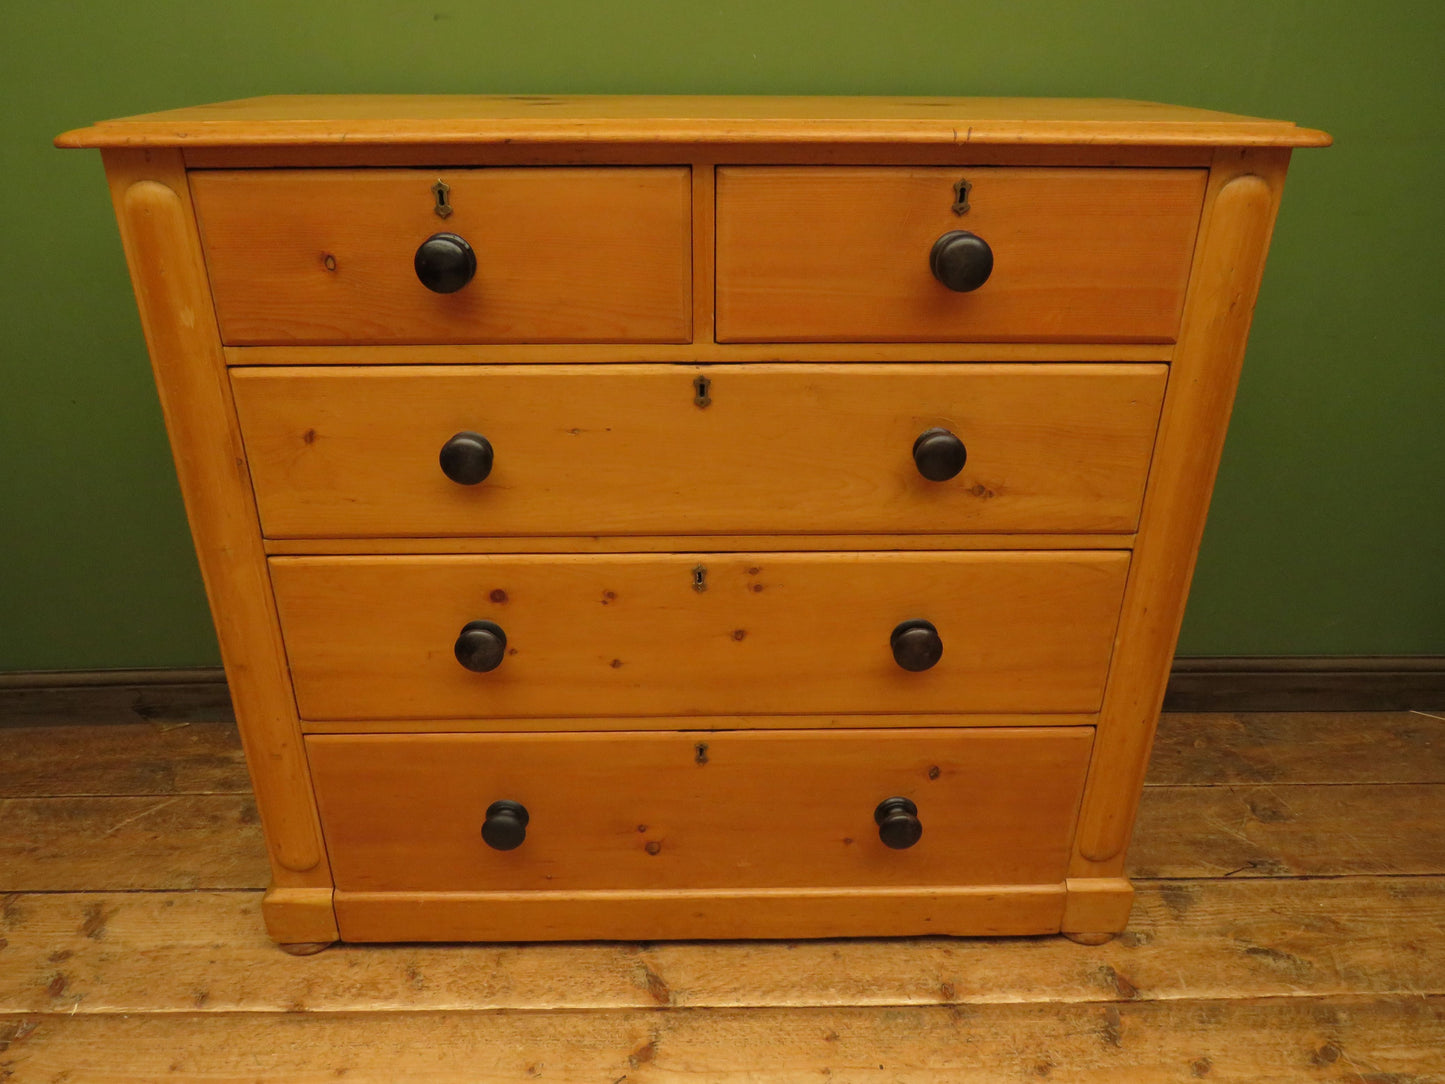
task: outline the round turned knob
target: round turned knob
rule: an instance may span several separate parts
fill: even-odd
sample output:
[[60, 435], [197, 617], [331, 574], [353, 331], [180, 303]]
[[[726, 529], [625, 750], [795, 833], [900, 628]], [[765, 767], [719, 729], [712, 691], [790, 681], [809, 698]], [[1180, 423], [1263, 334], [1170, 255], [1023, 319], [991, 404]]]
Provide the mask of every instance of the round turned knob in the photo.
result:
[[463, 431], [455, 434], [441, 448], [439, 458], [441, 468], [446, 477], [459, 485], [475, 485], [487, 478], [492, 469], [494, 457], [493, 447], [484, 435], [471, 431]]
[[454, 651], [457, 661], [466, 669], [476, 672], [488, 672], [497, 668], [503, 661], [507, 640], [505, 633], [500, 626], [490, 621], [480, 620], [470, 622], [464, 626], [456, 641]]
[[935, 626], [927, 620], [918, 619], [903, 622], [896, 626], [891, 635], [890, 644], [896, 662], [903, 669], [914, 672], [924, 671], [935, 665], [941, 658], [943, 651], [942, 641]]
[[949, 430], [941, 428], [930, 428], [922, 433], [914, 442], [912, 453], [918, 472], [928, 480], [939, 482], [951, 479], [958, 475], [966, 464], [967, 450], [962, 440]]
[[969, 292], [977, 289], [985, 283], [992, 272], [994, 259], [991, 248], [980, 236], [967, 231], [955, 230], [946, 232], [935, 241], [930, 254], [930, 267], [935, 278], [947, 288], [957, 292]]
[[431, 291], [444, 294], [456, 292], [468, 284], [475, 275], [477, 264], [475, 253], [467, 241], [457, 234], [444, 232], [435, 234], [425, 240], [417, 250], [414, 261], [415, 273], [422, 284]]
[[905, 797], [889, 797], [875, 808], [874, 818], [879, 830], [880, 840], [891, 849], [906, 849], [917, 843], [923, 831], [915, 803]]
[[482, 838], [489, 847], [502, 851], [508, 851], [516, 848], [524, 842], [529, 818], [528, 810], [520, 803], [508, 800], [500, 800], [492, 803], [487, 809], [481, 831]]

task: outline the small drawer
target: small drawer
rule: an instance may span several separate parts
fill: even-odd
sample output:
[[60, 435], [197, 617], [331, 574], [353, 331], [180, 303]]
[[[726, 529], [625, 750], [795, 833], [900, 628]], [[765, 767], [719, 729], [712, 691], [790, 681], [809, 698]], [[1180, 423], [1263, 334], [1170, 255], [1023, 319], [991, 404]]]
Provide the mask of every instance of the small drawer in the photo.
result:
[[[717, 330], [720, 341], [1006, 341], [1171, 342], [1177, 333], [1204, 191], [1206, 171], [1189, 169], [899, 168], [725, 167], [717, 173]], [[943, 238], [960, 230], [974, 239]]]
[[790, 714], [810, 713], [1091, 712], [1099, 708], [1129, 560], [1125, 551], [1075, 552], [832, 553], [275, 557], [269, 562], [300, 713], [307, 720]]
[[1128, 532], [1136, 525], [1166, 379], [1165, 365], [887, 365], [374, 367], [233, 369], [232, 382], [264, 532], [272, 538], [505, 535], [1043, 532]]
[[1072, 831], [1091, 746], [1092, 728], [742, 733], [543, 735], [312, 735], [306, 742], [330, 861], [341, 891], [484, 891], [889, 886], [1058, 883], [1065, 875]]
[[[194, 171], [190, 177], [222, 338], [230, 345], [494, 342], [686, 342], [690, 337], [690, 172], [686, 167], [444, 169]], [[436, 241], [425, 273], [417, 268], [418, 249], [437, 233], [462, 239]], [[475, 271], [462, 286], [470, 260]], [[444, 197], [448, 215], [436, 213]]]

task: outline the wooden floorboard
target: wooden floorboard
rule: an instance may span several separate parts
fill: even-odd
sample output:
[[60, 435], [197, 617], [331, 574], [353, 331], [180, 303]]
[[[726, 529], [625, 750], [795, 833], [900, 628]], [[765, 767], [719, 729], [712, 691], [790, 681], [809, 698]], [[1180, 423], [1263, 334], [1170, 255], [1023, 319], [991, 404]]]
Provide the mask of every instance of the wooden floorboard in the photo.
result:
[[1422, 713], [1167, 715], [1163, 721], [1130, 857], [1139, 890], [1128, 933], [1092, 949], [1059, 938], [528, 945], [341, 946], [307, 959], [283, 955], [265, 938], [258, 908], [267, 865], [233, 726], [219, 723], [0, 728], [0, 1081], [382, 1081], [751, 1082], [1192, 1081], [1350, 1081], [1359, 1084], [1445, 1083], [1445, 721]]
[[1154, 785], [1202, 785], [1244, 783], [1445, 783], [1445, 718], [1419, 712], [1324, 712], [1315, 713], [1263, 713], [1167, 714], [1161, 718], [1147, 782]]
[[[1270, 876], [1421, 875], [1445, 874], [1445, 849], [1436, 830], [1445, 823], [1445, 784], [1277, 785], [1267, 786], [1149, 787], [1144, 794], [1130, 857], [1132, 876], [1155, 879]], [[0, 799], [0, 891], [98, 891], [263, 888], [268, 876], [260, 828], [250, 795], [202, 795]]]
[[1266, 786], [1150, 787], [1144, 795], [1129, 857], [1131, 876], [1150, 878], [1321, 876], [1402, 874], [1425, 875], [1445, 873], [1445, 847], [1439, 833], [1445, 822], [1445, 784], [1287, 785], [1275, 784]]
[[136, 796], [208, 793], [249, 794], [251, 788], [234, 723], [157, 722], [151, 723], [31, 727], [0, 727], [0, 798], [70, 796]]
[[182, 795], [135, 797], [61, 797], [0, 800], [0, 891], [99, 891], [264, 888], [270, 876], [255, 804], [250, 795]]
[[1259, 880], [1141, 883], [1129, 932], [1109, 945], [1088, 949], [1061, 938], [838, 940], [834, 941], [617, 944], [342, 946], [300, 962], [277, 951], [262, 933], [258, 893], [81, 893], [14, 895], [4, 898], [0, 934], [7, 942], [0, 971], [0, 1012], [341, 1011], [460, 1008], [497, 1010], [831, 1006], [843, 1007], [1135, 1000], [1192, 1000], [1354, 994], [1445, 995], [1445, 878], [1367, 878], [1356, 880]]
[[723, 1084], [766, 1084], [815, 1080], [852, 1084], [951, 1084], [1029, 1079], [1055, 1082], [1246, 1081], [1256, 1083], [1312, 1081], [1420, 1084], [1440, 1080], [1440, 1051], [1445, 1048], [1445, 999], [1351, 997], [1322, 1002], [1314, 998], [1018, 1006], [772, 1009], [557, 1011], [527, 1013], [427, 1012], [312, 1014], [205, 1013], [0, 1017], [0, 1039], [9, 1034], [0, 1067], [25, 1080], [122, 1081], [183, 1077], [218, 1082], [422, 1081], [497, 1084], [532, 1080], [624, 1084], [684, 1080]]

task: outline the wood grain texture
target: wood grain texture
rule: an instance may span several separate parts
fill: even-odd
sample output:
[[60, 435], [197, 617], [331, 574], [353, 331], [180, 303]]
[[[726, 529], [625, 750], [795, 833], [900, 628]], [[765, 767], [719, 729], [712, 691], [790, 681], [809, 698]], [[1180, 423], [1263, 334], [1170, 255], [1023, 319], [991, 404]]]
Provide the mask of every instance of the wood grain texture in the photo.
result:
[[667, 143], [905, 143], [967, 145], [1073, 144], [1158, 145], [1328, 145], [1329, 136], [1284, 122], [1185, 107], [1115, 99], [1035, 98], [527, 95], [285, 95], [253, 98], [117, 119], [63, 134], [55, 140], [60, 147], [151, 146], [243, 146], [364, 144]]
[[[1284, 787], [1147, 787], [1141, 809], [1131, 875], [1177, 878], [1271, 876], [1352, 876], [1382, 874], [1445, 875], [1437, 834], [1445, 785], [1301, 785]], [[178, 795], [173, 797], [9, 799], [0, 804], [6, 830], [0, 839], [0, 891], [159, 890], [182, 888], [262, 888], [266, 885], [265, 856], [253, 802], [242, 795]]]
[[[16, 672], [0, 676], [0, 729], [13, 727], [230, 722], [235, 716], [221, 667], [196, 667], [178, 671], [126, 671], [122, 685], [91, 681], [112, 671]], [[764, 536], [726, 536], [583, 538], [521, 536], [500, 540], [414, 539], [317, 539], [267, 543], [268, 552], [286, 554], [513, 552], [658, 552], [690, 547], [707, 551], [733, 549], [760, 552], [770, 548], [796, 550], [862, 550], [1045, 549], [1129, 549], [1134, 535], [1003, 535], [879, 536], [789, 536], [790, 541]], [[984, 715], [968, 717], [963, 725], [1094, 725], [1093, 713], [1066, 713], [1055, 716]], [[1357, 717], [1400, 711], [1389, 695], [1376, 702], [1378, 672], [1359, 667], [1368, 680], [1353, 688], [1346, 702]], [[1222, 711], [1258, 717], [1250, 684], [1231, 687], [1220, 699]], [[1198, 659], [1176, 657], [1165, 702], [1166, 718], [1175, 683], [1191, 683], [1199, 672], [1193, 668]], [[1318, 709], [1323, 720], [1341, 716], [1341, 711]], [[416, 729], [417, 721], [399, 720], [399, 729]], [[824, 715], [816, 726], [838, 725]], [[1434, 714], [1422, 710], [1402, 713], [1408, 716]], [[521, 728], [549, 729], [530, 721]], [[1192, 709], [1178, 714], [1201, 717]], [[303, 732], [316, 725], [302, 722]], [[444, 729], [466, 729], [449, 723]], [[586, 725], [574, 718], [568, 725]], [[1287, 714], [1272, 708], [1269, 714]], [[1445, 665], [1438, 673], [1445, 680]]]
[[[688, 168], [590, 169], [196, 171], [191, 180], [222, 337], [227, 344], [635, 341], [686, 342], [691, 336], [690, 174]], [[416, 248], [437, 231], [464, 236], [477, 254], [477, 275], [455, 293], [435, 294], [421, 284], [412, 266]], [[439, 180], [450, 186], [451, 216], [438, 218], [432, 186]]]
[[[264, 531], [270, 538], [385, 536], [736, 534], [1133, 531], [1141, 501], [1167, 374], [1166, 366], [763, 365], [742, 366], [373, 367], [232, 369], [232, 384]], [[477, 485], [458, 485], [441, 473], [437, 451], [459, 430], [482, 433], [496, 452], [490, 475]], [[968, 457], [960, 475], [940, 483], [923, 478], [912, 459], [913, 441], [930, 428], [946, 428], [964, 442]], [[708, 406], [695, 405], [697, 379], [708, 380]]]
[[0, 800], [0, 891], [159, 890], [263, 887], [268, 883], [266, 853], [256, 804], [249, 795], [156, 795], [143, 797], [17, 798]]
[[1069, 878], [1065, 883], [1067, 898], [1060, 931], [1086, 945], [1091, 938], [1107, 944], [1105, 937], [1123, 932], [1128, 925], [1135, 894], [1133, 887], [1127, 878]]
[[1336, 712], [1300, 713], [1273, 712], [1269, 713], [1166, 713], [1161, 717], [1145, 785], [1189, 784], [1193, 785], [1315, 783], [1386, 784], [1445, 783], [1445, 720], [1422, 712]]
[[1124, 550], [1132, 549], [1134, 534], [998, 534], [941, 534], [702, 535], [484, 536], [425, 538], [408, 537], [269, 539], [264, 542], [268, 552], [275, 555], [337, 555], [506, 553], [527, 554], [552, 553], [673, 553], [689, 550], [699, 552], [815, 552], [827, 551]]
[[[494, 891], [602, 889], [654, 890], [1035, 884], [1061, 881], [1092, 734], [1088, 728], [983, 729], [682, 734], [510, 735], [319, 735], [306, 743], [337, 887], [348, 891]], [[914, 800], [925, 834], [905, 851], [883, 845], [872, 815], [879, 802], [894, 795]], [[486, 810], [498, 798], [522, 803], [530, 815], [525, 842], [514, 851], [494, 851], [478, 838]]]
[[1119, 876], [1165, 690], [1224, 438], [1288, 159], [1285, 151], [1221, 152], [1210, 177], [1178, 350], [1174, 361], [1133, 562], [1117, 634], [1119, 649], [1112, 667], [1079, 828], [1074, 876]]
[[7, 940], [0, 975], [0, 1013], [108, 1013], [456, 1010], [522, 1011], [729, 1007], [986, 1005], [1347, 996], [1353, 994], [1433, 996], [1445, 994], [1445, 877], [1364, 877], [1297, 881], [1270, 879], [1140, 882], [1128, 932], [1109, 944], [1089, 951], [1057, 938], [963, 940], [935, 938], [709, 942], [404, 945], [383, 949], [341, 946], [301, 965], [276, 950], [261, 928], [261, 892], [189, 892], [12, 894], [0, 910], [0, 935]]
[[0, 674], [0, 729], [120, 723], [182, 724], [188, 722], [207, 722], [228, 717], [232, 709], [220, 666], [174, 669], [152, 668], [125, 670], [14, 671]]
[[68, 796], [135, 796], [208, 793], [249, 794], [251, 790], [235, 724], [220, 722], [199, 723], [149, 723], [0, 728], [0, 798]]
[[692, 340], [711, 344], [714, 340], [715, 308], [715, 254], [716, 171], [711, 160], [695, 160], [690, 171], [691, 191], [691, 244]]
[[1343, 876], [1377, 874], [1433, 875], [1445, 872], [1445, 850], [1439, 845], [1438, 826], [1445, 822], [1445, 783], [1398, 785], [1366, 784], [1184, 787], [1154, 786], [1145, 789], [1129, 868], [1141, 877]]
[[943, 933], [956, 936], [1038, 935], [1058, 932], [1065, 904], [1064, 886], [1056, 885], [739, 889], [720, 889], [553, 892], [335, 892], [334, 903], [339, 930], [346, 941], [558, 941], [834, 937], [851, 936], [892, 937]]
[[154, 1079], [168, 1075], [233, 1082], [358, 1080], [496, 1083], [537, 1078], [610, 1084], [688, 1079], [769, 1084], [819, 1077], [869, 1084], [950, 1084], [1036, 1078], [1111, 1084], [1122, 1076], [1141, 1081], [1208, 1079], [1273, 1084], [1302, 1080], [1439, 1084], [1439, 1049], [1445, 1042], [1445, 997], [1349, 998], [1323, 1001], [1301, 997], [1260, 1001], [1125, 1003], [1081, 1006], [983, 1006], [965, 1013], [954, 1006], [903, 1008], [884, 1014], [861, 1008], [727, 1009], [710, 1012], [627, 1010], [614, 1012], [329, 1014], [185, 1013], [123, 1017], [91, 1015], [0, 1018], [6, 1042], [0, 1070], [24, 1071], [30, 1079], [113, 1080], [119, 1049], [131, 1079]]
[[1232, 711], [1314, 712], [1423, 710], [1445, 713], [1445, 655], [1375, 656], [1218, 657], [1176, 660], [1165, 701], [1165, 710], [1197, 712]]
[[339, 939], [337, 920], [333, 904], [334, 890], [328, 886], [295, 888], [273, 887], [266, 892], [262, 901], [261, 910], [268, 935], [296, 956], [310, 954], [298, 951], [299, 946], [325, 946]]
[[761, 344], [708, 342], [700, 339], [688, 344], [455, 344], [424, 346], [265, 346], [224, 348], [228, 364], [235, 366], [435, 365], [628, 363], [791, 363], [960, 362], [1095, 363], [1168, 362], [1173, 354], [1173, 344], [1090, 343], [813, 343]]
[[[699, 736], [718, 731], [833, 730], [858, 728], [860, 716], [845, 714], [828, 715], [798, 714], [794, 715], [768, 715], [681, 717], [664, 716], [619, 718], [596, 716], [505, 718], [496, 716], [440, 720], [430, 719], [339, 720], [303, 722], [303, 730], [309, 734], [373, 734], [490, 733], [609, 732], [624, 724], [632, 731], [686, 731]], [[882, 733], [905, 728], [997, 728], [1092, 727], [1097, 717], [1088, 713], [987, 713], [973, 714], [935, 713], [906, 715], [868, 715], [867, 726]]]
[[186, 177], [177, 151], [107, 151], [105, 166], [189, 520], [265, 828], [276, 883], [293, 886], [329, 884], [289, 680], [257, 526], [256, 513], [229, 388]]
[[[272, 571], [301, 711], [308, 720], [551, 715], [691, 715], [800, 713], [1090, 711], [1098, 704], [1128, 556], [1121, 552], [983, 553], [753, 554], [272, 558]], [[901, 670], [891, 655], [888, 639], [896, 623], [917, 617], [935, 622], [944, 645], [943, 661], [921, 674]], [[493, 620], [507, 632], [507, 656], [496, 671], [478, 674], [462, 669], [451, 652], [459, 631], [472, 620]], [[705, 568], [706, 590], [694, 589], [697, 568]]]
[[[60, 137], [60, 145], [102, 147], [266, 827], [272, 886], [260, 909], [278, 939], [327, 942], [337, 931], [298, 714], [318, 724], [317, 744], [552, 743], [572, 757], [526, 773], [560, 792], [598, 766], [578, 759], [590, 742], [614, 742], [596, 761], [659, 805], [663, 837], [632, 826], [650, 860], [683, 854], [695, 861], [669, 889], [645, 877], [523, 891], [490, 883], [348, 889], [343, 924], [361, 936], [527, 936], [530, 929], [578, 937], [581, 903], [622, 916], [612, 935], [709, 933], [847, 932], [850, 913], [865, 932], [1026, 932], [1123, 924], [1125, 853], [1290, 146], [1327, 144], [1329, 137], [1275, 122], [1115, 101], [439, 98], [276, 98], [128, 119]], [[628, 493], [609, 475], [607, 442], [554, 459], [544, 478], [577, 476], [514, 514], [567, 505], [569, 525], [439, 518], [391, 453], [339, 485], [356, 457], [314, 458], [341, 431], [288, 415], [263, 495], [291, 489], [298, 457], [323, 467], [285, 529], [323, 547], [512, 533], [511, 541], [693, 538], [727, 544], [756, 535], [923, 537], [1069, 538], [1074, 549], [837, 549], [569, 553], [266, 555], [226, 367], [250, 358], [257, 382], [303, 378], [276, 365], [288, 357], [323, 382], [415, 381], [454, 360], [456, 381], [636, 379], [647, 364], [742, 381], [787, 374], [805, 383], [738, 400], [750, 421], [713, 442], [734, 455], [753, 430], [788, 433], [813, 381], [858, 362], [917, 369], [936, 388], [949, 360], [980, 365], [973, 378], [1020, 363], [1155, 381], [1155, 399], [1130, 399], [1162, 424], [1141, 507], [1146, 434], [1110, 469], [1045, 432], [1063, 412], [1108, 416], [1074, 392], [1059, 411], [1030, 400], [1008, 414], [1016, 470], [995, 486], [973, 456], [975, 516], [878, 509], [888, 479], [840, 470], [836, 431], [811, 435], [812, 460], [784, 440], [750, 466], [793, 483], [757, 492], [726, 474], [737, 501], [703, 498], [663, 466], [692, 436], [640, 393], [593, 395], [601, 426], [626, 416]], [[760, 760], [717, 795], [687, 790], [685, 773], [620, 746], [670, 741], [699, 759], [734, 736], [555, 734], [537, 728], [573, 718], [666, 721], [872, 717], [1098, 718], [1099, 735], [1070, 861], [1032, 868], [1039, 838], [1069, 834], [1075, 792], [1053, 780], [1013, 790], [948, 837], [980, 831], [964, 871], [894, 884], [816, 868], [827, 784], [880, 771], [877, 730], [868, 757]], [[1362, 781], [1150, 786], [1142, 819], [1168, 838], [1145, 867], [1165, 878], [1287, 871], [1326, 876], [1440, 873], [1422, 835], [1440, 815], [1442, 783]], [[154, 853], [158, 883], [238, 887], [247, 876], [206, 852], [246, 844], [244, 794], [203, 793], [4, 798], [22, 883], [65, 886], [67, 848], [87, 875], [132, 891], [148, 883], [111, 836]], [[444, 228], [469, 235], [483, 258], [476, 289], [438, 298], [414, 283], [409, 258], [421, 237]], [[921, 270], [933, 237], [960, 226], [987, 236], [999, 261], [985, 290], [955, 297]], [[447, 777], [448, 761], [381, 786], [412, 798], [359, 834], [370, 841], [412, 817], [431, 838], [453, 829], [462, 786], [407, 791], [415, 778]], [[887, 631], [912, 616], [940, 624], [946, 658], [923, 676], [903, 673], [887, 654]], [[463, 621], [497, 619], [511, 634], [502, 669], [486, 676], [462, 671], [448, 650]], [[881, 727], [886, 743], [1004, 740], [990, 727]], [[725, 817], [739, 802], [763, 814], [780, 770], [805, 813], [738, 827]], [[606, 814], [585, 811], [561, 870], [608, 852]], [[502, 411], [590, 436], [595, 427], [560, 420], [565, 396], [532, 394]], [[863, 422], [884, 395], [857, 393], [846, 410], [818, 399], [839, 430], [896, 438]], [[761, 838], [800, 832], [789, 859], [729, 852], [728, 838]], [[408, 838], [357, 868], [413, 874], [418, 847]], [[452, 719], [453, 736], [345, 735], [398, 720], [407, 728]], [[1069, 807], [1032, 836], [1009, 843], [1008, 830], [1046, 812], [1042, 793]], [[884, 414], [955, 422], [982, 394], [947, 412], [892, 402]], [[363, 768], [328, 790], [369, 817]], [[453, 219], [436, 219], [430, 186], [438, 176], [452, 185]], [[800, 728], [759, 729], [748, 742], [802, 743]], [[469, 758], [470, 778], [508, 769], [504, 755]], [[690, 851], [683, 823], [725, 825]], [[372, 439], [393, 412], [371, 405], [360, 428]], [[656, 1042], [628, 1055], [637, 1076], [656, 1063]], [[951, 211], [958, 178], [973, 185], [967, 216]], [[1030, 724], [1014, 736], [1041, 749], [1051, 729]], [[1009, 776], [996, 765], [971, 782], [979, 794]], [[848, 729], [830, 725], [819, 748], [843, 750]], [[1361, 828], [1357, 807], [1373, 800], [1384, 818]], [[415, 510], [366, 490], [421, 495]], [[313, 397], [306, 410], [335, 408], [340, 391]], [[460, 390], [433, 397], [438, 411], [471, 396]], [[105, 826], [77, 843], [87, 810]], [[592, 501], [600, 526], [570, 526]], [[1103, 1037], [1117, 1047], [1123, 1030], [1116, 1010]], [[582, 901], [567, 893], [639, 892]]]
[[[717, 176], [717, 334], [719, 341], [1075, 341], [1170, 342], [1177, 333], [1206, 176], [1203, 170], [967, 169], [720, 167]], [[938, 236], [959, 228], [979, 235], [993, 248], [993, 273], [977, 291], [956, 294], [935, 280], [929, 268], [929, 253]], [[965, 176], [972, 185], [966, 214], [954, 214], [954, 184]]]
[[[375, 1079], [444, 1079], [462, 1065], [465, 1079], [663, 1080], [679, 1078], [789, 1081], [808, 1076], [885, 1081], [997, 1079], [1172, 1080], [1438, 1082], [1445, 974], [1445, 875], [1242, 878], [1141, 882], [1128, 931], [1107, 945], [1087, 950], [1058, 938], [956, 941], [948, 938], [775, 942], [340, 947], [303, 961], [279, 953], [261, 933], [261, 892], [10, 892], [0, 899], [0, 1068], [19, 1080], [105, 1080], [187, 1076], [226, 1080]], [[1368, 854], [1377, 838], [1360, 835], [1362, 815], [1390, 819], [1377, 792], [1304, 812], [1334, 853]], [[1339, 721], [1322, 720], [1314, 764], [1296, 749], [1271, 789], [1295, 794], [1359, 789], [1311, 782], [1336, 776]], [[1259, 758], [1308, 730], [1309, 717], [1261, 717], [1251, 740]], [[92, 813], [70, 824], [65, 841], [102, 831], [111, 807], [81, 797], [73, 804]], [[1197, 814], [1152, 832], [1165, 842], [1219, 831]], [[1203, 786], [1147, 788], [1209, 796], [1231, 789], [1209, 783], [1238, 769], [1227, 762], [1213, 772], [1197, 761]], [[1388, 745], [1401, 724], [1397, 716], [1364, 716], [1350, 725]], [[1395, 824], [1423, 850], [1438, 837], [1439, 815]], [[1405, 757], [1391, 753], [1377, 774], [1415, 778]], [[0, 836], [32, 837], [28, 828], [0, 812]], [[220, 830], [200, 844], [211, 852], [239, 843]], [[267, 876], [260, 839], [253, 840], [258, 886]], [[1182, 733], [1198, 732], [1200, 720], [1183, 717]], [[118, 864], [130, 843], [107, 848]], [[64, 788], [64, 764], [50, 775]]]
[[[1161, 717], [1146, 784], [1207, 786], [1223, 784], [1445, 783], [1445, 720], [1423, 712], [1249, 713], [1165, 713]], [[0, 797], [102, 796], [249, 793], [250, 787], [234, 722], [217, 721], [188, 723], [137, 723], [0, 728]], [[1017, 715], [970, 716], [970, 724], [999, 727], [1092, 725], [1093, 715]], [[798, 716], [791, 725], [833, 729], [857, 724], [851, 716]], [[517, 729], [574, 730], [583, 719], [516, 720]], [[954, 715], [889, 717], [897, 725], [947, 726]], [[719, 717], [708, 722], [720, 730], [752, 729], [757, 719]], [[415, 730], [436, 725], [413, 720], [405, 728]], [[612, 721], [591, 720], [597, 728], [612, 728]]]
[[584, 144], [539, 143], [485, 144], [354, 144], [235, 146], [181, 146], [188, 169], [213, 169], [463, 167], [601, 165], [672, 165], [686, 161], [703, 170], [722, 163], [755, 165], [772, 164], [951, 166], [1009, 165], [1147, 168], [1208, 168], [1214, 149], [1204, 144], [1159, 146], [1107, 144], [1102, 145], [861, 143], [837, 142], [806, 144], [750, 143], [726, 144], [701, 142], [668, 144], [615, 142]]

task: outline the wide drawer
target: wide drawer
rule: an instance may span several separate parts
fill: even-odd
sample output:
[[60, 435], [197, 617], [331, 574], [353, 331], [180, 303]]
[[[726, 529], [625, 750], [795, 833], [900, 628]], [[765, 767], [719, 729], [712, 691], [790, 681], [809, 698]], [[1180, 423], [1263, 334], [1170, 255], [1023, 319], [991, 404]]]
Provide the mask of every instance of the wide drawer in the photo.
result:
[[[1177, 332], [1205, 185], [1205, 171], [1192, 169], [876, 168], [724, 167], [717, 173], [717, 334], [721, 341], [1071, 341], [1170, 342]], [[980, 236], [993, 252], [992, 272], [981, 287], [957, 293], [933, 277], [930, 258], [936, 240], [954, 230]], [[960, 181], [969, 183], [966, 213], [954, 213]]]
[[[232, 370], [234, 392], [264, 532], [274, 538], [319, 537], [592, 534], [1040, 532], [1128, 532], [1136, 525], [1167, 374], [1163, 365], [887, 365], [585, 366], [263, 368]], [[482, 481], [449, 479], [438, 456], [457, 433], [480, 433], [491, 450], [490, 471]], [[922, 434], [941, 427], [957, 438], [962, 470], [947, 480], [931, 481], [921, 473], [912, 450]]]
[[[1126, 552], [830, 553], [300, 557], [272, 557], [271, 572], [300, 714], [309, 720], [830, 713], [1091, 712], [1099, 707], [1129, 560]], [[893, 653], [893, 633], [902, 622], [932, 622], [943, 656], [929, 670], [905, 671]], [[458, 641], [464, 653], [502, 650], [496, 668], [477, 673], [458, 662]], [[461, 635], [466, 625], [491, 621], [506, 640], [487, 630]]]
[[[744, 733], [548, 735], [312, 735], [307, 748], [335, 883], [343, 891], [686, 889], [810, 886], [1029, 884], [1062, 881], [1093, 732], [1082, 728]], [[518, 803], [526, 812], [525, 838], [513, 850], [494, 850], [480, 834], [491, 806], [497, 800]], [[884, 845], [875, 812], [886, 798], [912, 801], [921, 835], [903, 850]], [[492, 815], [501, 824], [514, 843], [518, 815]]]
[[[196, 171], [190, 177], [222, 338], [228, 344], [638, 341], [679, 342], [690, 339], [690, 173], [685, 167], [579, 168], [444, 170], [306, 170]], [[461, 236], [475, 254], [475, 277], [453, 293], [435, 293], [421, 283], [413, 264], [420, 244], [438, 232]], [[447, 184], [448, 217], [437, 216], [437, 181]]]

